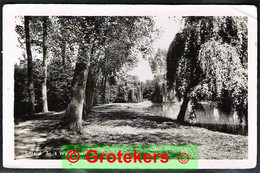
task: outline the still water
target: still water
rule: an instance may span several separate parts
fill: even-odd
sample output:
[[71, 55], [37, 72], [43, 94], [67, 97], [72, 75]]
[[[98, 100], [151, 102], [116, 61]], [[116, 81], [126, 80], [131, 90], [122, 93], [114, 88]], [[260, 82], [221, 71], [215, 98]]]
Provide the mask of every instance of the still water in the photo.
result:
[[[191, 106], [188, 106], [188, 108], [186, 112], [186, 116], [185, 116], [187, 121], [191, 121], [195, 123], [217, 124], [245, 124], [245, 122], [244, 118], [240, 119], [237, 114], [237, 112], [233, 112], [229, 115], [223, 112], [210, 104], [204, 103], [203, 106], [204, 110], [198, 111], [197, 109], [195, 112], [195, 116], [194, 114], [190, 114], [191, 110]], [[177, 119], [177, 116], [180, 110], [181, 104], [181, 102], [177, 102], [173, 103], [164, 103], [154, 104], [150, 103], [150, 106], [146, 107], [146, 111], [151, 113], [160, 115], [164, 117], [175, 119]], [[148, 102], [143, 104], [148, 104], [149, 101], [145, 101], [145, 102]]]

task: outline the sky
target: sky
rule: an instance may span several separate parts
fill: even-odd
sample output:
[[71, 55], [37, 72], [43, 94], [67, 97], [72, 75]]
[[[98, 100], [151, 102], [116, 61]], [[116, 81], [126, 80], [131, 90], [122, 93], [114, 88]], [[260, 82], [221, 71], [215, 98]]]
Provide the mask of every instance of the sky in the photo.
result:
[[[168, 50], [169, 46], [173, 40], [174, 38], [176, 33], [180, 30], [181, 26], [179, 20], [173, 20], [173, 17], [163, 16], [156, 16], [155, 21], [155, 25], [163, 30], [163, 32], [160, 38], [154, 43], [153, 48], [155, 50], [159, 49], [157, 48]], [[139, 61], [136, 67], [132, 70], [127, 73], [127, 74], [131, 75], [135, 75], [138, 76], [139, 80], [143, 82], [144, 82], [147, 80], [151, 80], [153, 79], [153, 75], [148, 61], [140, 57], [138, 57]]]

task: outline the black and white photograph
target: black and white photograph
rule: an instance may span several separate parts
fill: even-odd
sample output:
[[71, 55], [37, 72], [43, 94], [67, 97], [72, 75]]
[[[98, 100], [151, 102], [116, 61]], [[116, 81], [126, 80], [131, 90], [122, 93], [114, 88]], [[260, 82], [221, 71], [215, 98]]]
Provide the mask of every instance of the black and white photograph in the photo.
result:
[[[3, 93], [4, 125], [4, 146], [12, 151], [5, 165], [15, 167], [17, 162], [18, 167], [33, 166], [22, 161], [31, 161], [41, 162], [53, 160], [57, 163], [61, 160], [61, 145], [82, 145], [95, 144], [99, 145], [116, 144], [147, 145], [198, 145], [199, 168], [247, 168], [254, 167], [256, 160], [256, 80], [257, 73], [256, 40], [256, 8], [248, 6], [215, 6], [202, 6], [199, 11], [193, 6], [139, 6], [116, 5], [112, 7], [99, 5], [93, 6], [81, 6], [76, 13], [77, 5], [65, 12], [68, 6], [58, 6], [24, 5], [26, 8], [36, 8], [30, 13], [20, 7], [10, 5], [4, 12], [4, 45]], [[136, 13], [130, 11], [136, 9]]]

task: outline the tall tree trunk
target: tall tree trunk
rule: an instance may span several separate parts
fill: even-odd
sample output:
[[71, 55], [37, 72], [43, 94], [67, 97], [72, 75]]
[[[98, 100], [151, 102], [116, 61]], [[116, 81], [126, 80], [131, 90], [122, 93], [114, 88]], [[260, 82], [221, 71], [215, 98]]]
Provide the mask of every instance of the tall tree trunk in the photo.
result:
[[89, 73], [87, 79], [86, 85], [85, 98], [84, 104], [83, 119], [86, 119], [87, 117], [87, 115], [91, 110], [93, 106], [94, 97], [93, 99], [94, 93], [94, 84], [93, 75], [89, 70]]
[[87, 85], [87, 89], [90, 91], [86, 92], [87, 95], [86, 100], [86, 104], [87, 102], [86, 107], [87, 113], [90, 112], [93, 106], [93, 102], [94, 90], [94, 82], [92, 77], [91, 76], [89, 83]]
[[35, 98], [34, 85], [33, 70], [32, 57], [31, 48], [30, 39], [30, 35], [29, 22], [30, 18], [29, 16], [25, 16], [25, 26], [26, 44], [26, 49], [28, 65], [27, 64], [28, 74], [28, 83], [29, 101], [29, 115], [34, 115], [35, 111]]
[[46, 113], [47, 111], [48, 113], [48, 109], [47, 92], [47, 71], [48, 65], [47, 48], [47, 23], [48, 17], [43, 17], [43, 65], [42, 63], [43, 69], [43, 75], [42, 92], [42, 96], [43, 108], [42, 112]]
[[103, 82], [102, 86], [103, 84], [102, 89], [102, 101], [103, 103], [107, 103], [106, 98], [106, 88], [107, 78], [105, 75]]
[[76, 65], [73, 80], [72, 97], [70, 102], [66, 110], [66, 116], [65, 121], [69, 128], [70, 129], [77, 132], [82, 133], [82, 120], [83, 106], [85, 94], [86, 85], [88, 70], [89, 65], [85, 64], [87, 63], [77, 62]]
[[184, 122], [186, 111], [188, 106], [189, 100], [187, 96], [187, 94], [183, 99], [183, 100], [180, 111], [177, 118], [177, 121], [182, 123], [183, 122]]
[[190, 82], [186, 89], [185, 93], [184, 94], [183, 100], [180, 111], [177, 118], [177, 121], [182, 123], [183, 121], [184, 123], [186, 111], [188, 106], [189, 100], [188, 95], [192, 88], [193, 88], [198, 85], [200, 80], [199, 79], [197, 76], [191, 75], [190, 78]]

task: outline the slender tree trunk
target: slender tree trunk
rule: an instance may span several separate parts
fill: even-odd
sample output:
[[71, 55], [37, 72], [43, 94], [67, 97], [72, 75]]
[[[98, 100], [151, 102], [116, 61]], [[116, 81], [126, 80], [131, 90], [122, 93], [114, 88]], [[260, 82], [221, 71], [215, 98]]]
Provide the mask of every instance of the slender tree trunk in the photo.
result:
[[82, 120], [83, 106], [85, 94], [86, 84], [87, 80], [88, 68], [90, 66], [85, 63], [83, 63], [77, 62], [76, 65], [73, 80], [72, 97], [70, 102], [66, 110], [66, 117], [65, 121], [68, 125], [69, 129], [82, 133]]
[[103, 103], [107, 103], [106, 100], [106, 89], [107, 77], [105, 76], [103, 81], [102, 92], [102, 101]]
[[93, 102], [94, 90], [94, 85], [93, 74], [89, 71], [86, 84], [85, 98], [83, 112], [83, 119], [86, 119], [87, 117], [87, 115], [91, 110], [93, 106]]
[[91, 110], [93, 106], [93, 102], [94, 90], [94, 82], [92, 77], [92, 75], [90, 79], [89, 77], [90, 80], [86, 83], [88, 83], [87, 86], [88, 92], [85, 93], [87, 94], [86, 97], [87, 95], [86, 100], [86, 104], [87, 102], [86, 106], [86, 110], [88, 114]]
[[35, 101], [34, 83], [33, 72], [32, 55], [31, 51], [30, 38], [29, 19], [30, 21], [29, 16], [25, 16], [25, 26], [26, 44], [26, 49], [28, 65], [27, 64], [28, 74], [28, 83], [29, 101], [29, 115], [34, 115], [35, 111], [35, 105], [34, 107]]
[[[94, 87], [95, 80], [94, 82], [93, 74], [95, 74], [95, 70], [93, 71], [94, 70], [90, 68], [90, 63], [91, 63], [89, 60], [89, 68], [88, 73], [87, 80], [85, 88], [85, 94], [83, 108], [83, 119], [87, 119], [87, 115], [91, 110], [93, 106], [94, 102], [94, 88], [95, 86]], [[92, 46], [90, 53], [90, 57], [93, 56], [94, 51], [95, 47], [96, 46]], [[96, 70], [99, 71], [99, 68]], [[99, 57], [99, 54], [98, 55]]]
[[198, 85], [200, 80], [199, 81], [198, 77], [192, 76], [190, 76], [190, 81], [191, 81], [189, 85], [188, 85], [184, 94], [183, 100], [180, 111], [177, 118], [177, 121], [182, 123], [183, 121], [184, 123], [186, 111], [188, 106], [189, 100], [188, 95], [191, 90], [191, 88], [192, 88]]
[[177, 121], [182, 123], [183, 122], [184, 122], [186, 111], [188, 106], [189, 100], [187, 96], [185, 96], [182, 103], [180, 111], [177, 118]]
[[43, 68], [43, 72], [44, 78], [43, 76], [42, 91], [42, 96], [43, 108], [42, 112], [46, 113], [48, 112], [48, 108], [47, 93], [47, 71], [48, 65], [47, 48], [47, 23], [48, 17], [43, 17], [43, 65], [42, 63]]

